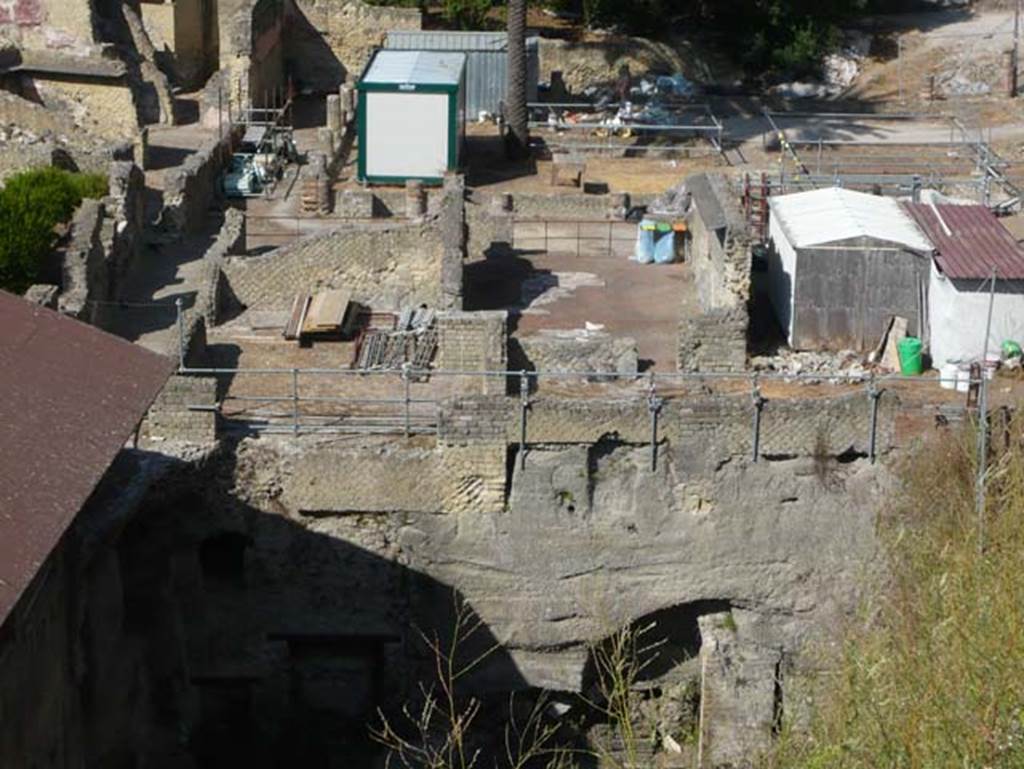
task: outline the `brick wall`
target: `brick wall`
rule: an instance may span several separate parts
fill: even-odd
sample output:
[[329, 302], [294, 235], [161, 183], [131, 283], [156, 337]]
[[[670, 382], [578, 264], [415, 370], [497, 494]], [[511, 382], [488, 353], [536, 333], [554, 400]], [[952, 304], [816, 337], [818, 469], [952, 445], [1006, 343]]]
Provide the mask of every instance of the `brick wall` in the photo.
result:
[[[870, 400], [863, 392], [838, 398], [769, 400], [763, 405], [760, 429], [760, 455], [764, 457], [835, 457], [851, 452], [867, 454], [869, 450], [871, 409]], [[750, 394], [702, 399], [688, 399], [677, 404], [679, 452], [696, 466], [706, 466], [736, 458], [752, 456], [754, 407]], [[901, 405], [894, 395], [888, 394], [880, 398], [876, 447], [879, 454], [887, 452], [896, 445], [895, 422]]]
[[342, 288], [351, 291], [354, 300], [378, 310], [391, 310], [423, 304], [436, 308], [447, 306], [442, 288], [442, 264], [445, 254], [442, 240], [436, 226], [429, 224], [379, 226], [344, 226], [325, 234], [305, 239], [262, 256], [228, 259], [223, 268], [232, 292], [243, 306], [287, 310], [297, 292], [326, 288]]
[[683, 317], [679, 325], [678, 344], [678, 370], [686, 372], [742, 372], [746, 365], [746, 337], [749, 320], [744, 307], [737, 307], [732, 309], [712, 310], [696, 317]]
[[355, 449], [336, 444], [303, 452], [300, 461], [295, 461], [290, 468], [290, 479], [281, 501], [291, 509], [307, 512], [359, 512], [432, 511], [441, 509], [439, 487], [442, 482], [439, 453], [434, 449], [414, 448], [393, 444], [374, 450], [366, 447]]
[[[438, 333], [438, 351], [435, 366], [440, 369], [463, 371], [504, 371], [507, 367], [507, 311], [473, 312], [451, 311], [440, 314], [437, 319]], [[490, 394], [504, 394], [506, 388], [504, 378], [483, 377], [478, 384], [482, 392]]]
[[741, 371], [745, 368], [747, 330], [749, 323], [747, 305], [750, 295], [750, 239], [739, 207], [737, 194], [725, 177], [715, 174], [703, 174], [687, 179], [687, 185], [693, 189], [693, 212], [687, 219], [689, 230], [689, 262], [703, 316], [694, 317], [687, 308], [680, 319], [678, 366], [681, 371]]
[[153, 447], [166, 442], [177, 443], [210, 444], [216, 441], [216, 415], [212, 410], [196, 411], [188, 407], [198, 405], [212, 408], [216, 401], [216, 378], [208, 378], [176, 375], [170, 378], [143, 420], [139, 431], [140, 447]]

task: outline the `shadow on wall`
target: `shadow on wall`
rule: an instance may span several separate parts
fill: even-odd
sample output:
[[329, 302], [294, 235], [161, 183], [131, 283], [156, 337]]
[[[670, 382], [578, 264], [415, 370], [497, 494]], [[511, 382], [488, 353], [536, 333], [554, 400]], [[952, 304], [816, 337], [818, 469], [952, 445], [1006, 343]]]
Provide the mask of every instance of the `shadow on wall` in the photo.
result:
[[[380, 555], [345, 540], [346, 517], [303, 512], [300, 521], [248, 505], [230, 492], [234, 451], [228, 450], [217, 462], [217, 483], [209, 483], [210, 469], [182, 468], [181, 477], [151, 493], [119, 539], [118, 550], [124, 596], [124, 634], [147, 650], [147, 671], [161, 701], [152, 730], [170, 735], [184, 727], [195, 767], [245, 766], [256, 769], [329, 767], [343, 754], [357, 767], [378, 759], [383, 749], [368, 738], [379, 706], [398, 730], [415, 740], [401, 714], [402, 705], [421, 706], [417, 682], [431, 682], [434, 660], [419, 635], [439, 640], [445, 653], [460, 605], [462, 624], [476, 628], [455, 650], [455, 659], [466, 662], [487, 653], [486, 674], [472, 682], [475, 689], [493, 693], [494, 703], [506, 701], [510, 692], [528, 689], [513, 660], [453, 588], [399, 563], [397, 542]], [[480, 729], [473, 737], [481, 750], [499, 755], [501, 730]], [[387, 540], [385, 521], [370, 517], [349, 532]]]
[[289, 2], [286, 7], [285, 30], [285, 71], [290, 74], [296, 93], [323, 93], [336, 92], [349, 76], [354, 80], [360, 73], [349, 73], [327, 43], [324, 34], [309, 19], [296, 2]]

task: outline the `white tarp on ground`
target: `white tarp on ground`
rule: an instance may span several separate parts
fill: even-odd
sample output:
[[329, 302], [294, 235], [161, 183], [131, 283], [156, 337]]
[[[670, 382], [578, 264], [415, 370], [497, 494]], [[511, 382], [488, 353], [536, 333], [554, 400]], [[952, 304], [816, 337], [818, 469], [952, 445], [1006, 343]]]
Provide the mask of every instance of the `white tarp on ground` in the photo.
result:
[[[932, 366], [938, 368], [947, 363], [980, 360], [989, 307], [990, 283], [988, 279], [966, 280], [951, 280], [942, 275], [933, 261], [930, 272], [928, 301]], [[986, 357], [998, 356], [1003, 340], [1014, 340], [1024, 345], [1024, 281], [997, 281], [993, 306], [991, 332], [987, 344]]]

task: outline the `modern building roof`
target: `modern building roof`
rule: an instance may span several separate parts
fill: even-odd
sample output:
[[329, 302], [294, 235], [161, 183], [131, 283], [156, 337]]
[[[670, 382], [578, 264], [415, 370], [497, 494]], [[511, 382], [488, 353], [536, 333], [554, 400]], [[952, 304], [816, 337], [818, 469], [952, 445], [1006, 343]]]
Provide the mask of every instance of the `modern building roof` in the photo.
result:
[[814, 247], [864, 237], [896, 244], [918, 251], [930, 253], [933, 246], [895, 199], [835, 187], [814, 190], [769, 198], [770, 210], [795, 248]]
[[936, 261], [943, 274], [954, 279], [989, 278], [994, 267], [999, 278], [1016, 280], [1024, 278], [1024, 250], [1012, 235], [988, 209], [979, 205], [962, 205], [906, 203], [905, 208], [934, 244]]
[[63, 535], [172, 372], [174, 361], [0, 290], [0, 431], [0, 624], [4, 620]]
[[360, 82], [370, 84], [431, 85], [458, 85], [461, 79], [467, 56], [460, 52], [389, 50], [379, 50], [373, 59]]

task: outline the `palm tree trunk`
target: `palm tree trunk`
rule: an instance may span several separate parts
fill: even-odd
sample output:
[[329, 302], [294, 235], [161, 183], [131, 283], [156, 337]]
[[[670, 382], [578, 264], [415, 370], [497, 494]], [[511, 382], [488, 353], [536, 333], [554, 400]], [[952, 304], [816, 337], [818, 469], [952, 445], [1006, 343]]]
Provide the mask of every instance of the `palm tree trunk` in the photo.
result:
[[508, 47], [508, 84], [506, 98], [506, 118], [508, 122], [507, 149], [509, 156], [513, 158], [527, 157], [529, 145], [527, 98], [527, 66], [525, 40], [527, 0], [508, 0], [507, 19]]

